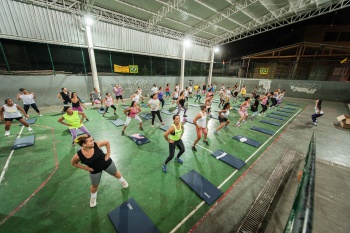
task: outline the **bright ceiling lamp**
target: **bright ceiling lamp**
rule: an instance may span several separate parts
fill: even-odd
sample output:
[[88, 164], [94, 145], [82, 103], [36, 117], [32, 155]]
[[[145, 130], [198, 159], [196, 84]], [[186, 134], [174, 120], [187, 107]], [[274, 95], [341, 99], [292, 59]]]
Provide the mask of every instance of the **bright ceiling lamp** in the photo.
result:
[[89, 26], [93, 25], [94, 21], [92, 17], [93, 16], [87, 15], [84, 16], [84, 21], [87, 26]]

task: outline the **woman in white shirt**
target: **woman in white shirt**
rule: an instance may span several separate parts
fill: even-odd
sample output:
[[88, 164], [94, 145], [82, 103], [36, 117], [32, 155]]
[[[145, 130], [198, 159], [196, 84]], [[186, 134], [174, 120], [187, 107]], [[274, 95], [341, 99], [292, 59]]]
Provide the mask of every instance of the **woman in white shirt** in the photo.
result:
[[152, 96], [151, 94], [151, 99], [149, 100], [148, 105], [151, 109], [152, 119], [152, 123], [151, 127], [155, 126], [154, 125], [155, 116], [157, 113], [158, 118], [163, 126], [164, 124], [164, 122], [162, 120], [159, 109], [160, 107], [160, 102], [157, 94], [153, 94]]
[[27, 115], [30, 106], [40, 115], [38, 116], [42, 116], [39, 109], [38, 108], [34, 100], [36, 97], [34, 93], [32, 92], [28, 93], [26, 89], [22, 88], [19, 89], [20, 92], [22, 92], [17, 95], [17, 100], [18, 100], [22, 99], [24, 106], [24, 110]]
[[204, 134], [204, 138], [203, 142], [207, 145], [209, 145], [208, 141], [207, 140], [207, 129], [206, 125], [207, 123], [206, 118], [207, 114], [206, 113], [207, 107], [206, 105], [202, 105], [201, 107], [200, 105], [201, 110], [193, 120], [193, 123], [196, 127], [197, 137], [193, 144], [192, 149], [193, 151], [197, 151], [195, 147], [195, 146], [202, 136], [202, 132]]
[[322, 100], [320, 99], [319, 99], [315, 101], [315, 114], [312, 115], [313, 124], [316, 126], [317, 126], [317, 120], [316, 118], [323, 116], [324, 113], [323, 112], [321, 104], [322, 104]]

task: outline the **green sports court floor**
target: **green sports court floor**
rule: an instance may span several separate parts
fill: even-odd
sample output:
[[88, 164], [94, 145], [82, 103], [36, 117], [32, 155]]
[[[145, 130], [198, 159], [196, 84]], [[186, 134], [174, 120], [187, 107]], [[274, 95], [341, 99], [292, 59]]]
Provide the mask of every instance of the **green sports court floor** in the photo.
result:
[[[231, 110], [229, 118], [231, 122], [228, 129], [219, 130], [219, 135], [214, 135], [214, 130], [219, 124], [218, 120], [212, 119], [208, 121], [208, 134], [209, 146], [205, 145], [202, 140], [197, 144], [197, 153], [191, 150], [192, 143], [196, 136], [195, 126], [186, 122], [183, 139], [186, 150], [182, 157], [184, 164], [169, 162], [167, 175], [162, 171], [161, 166], [168, 155], [168, 143], [164, 140], [163, 132], [157, 124], [152, 129], [151, 122], [143, 119], [143, 132], [138, 130], [138, 122], [132, 120], [125, 134], [143, 133], [152, 142], [139, 146], [126, 136], [121, 136], [122, 127], [116, 127], [109, 121], [116, 119], [111, 108], [104, 119], [95, 108], [89, 106], [85, 112], [90, 121], [85, 123], [95, 140], [109, 140], [111, 144], [111, 157], [129, 184], [129, 188], [123, 189], [117, 180], [107, 174], [103, 174], [98, 193], [96, 208], [89, 208], [90, 193], [89, 192], [90, 180], [87, 172], [72, 166], [69, 161], [80, 147], [71, 145], [71, 137], [67, 127], [57, 122], [60, 115], [61, 107], [42, 108], [44, 116], [37, 119], [36, 123], [32, 125], [34, 132], [29, 132], [24, 128], [20, 137], [35, 134], [35, 145], [10, 152], [11, 148], [21, 129], [17, 122], [12, 125], [10, 137], [4, 137], [4, 124], [0, 125], [0, 169], [4, 174], [0, 186], [0, 232], [114, 232], [114, 228], [107, 215], [111, 211], [130, 198], [134, 198], [140, 206], [161, 232], [188, 232], [211, 207], [204, 203], [179, 177], [194, 169], [225, 193], [307, 105], [302, 103], [294, 109], [292, 114], [283, 121], [268, 118], [264, 114], [238, 127], [234, 126], [239, 118], [237, 111]], [[212, 151], [223, 150], [247, 162], [239, 171], [210, 155]], [[256, 148], [232, 139], [237, 134], [262, 142], [260, 146]], [[250, 129], [252, 125], [275, 131], [275, 135], [271, 136], [256, 132]], [[199, 108], [189, 106], [188, 118], [193, 118], [199, 112]], [[281, 123], [280, 127], [259, 122], [262, 118]], [[119, 105], [116, 110], [121, 120], [125, 121], [124, 109]], [[162, 114], [163, 121], [169, 126], [172, 122], [172, 116]], [[32, 108], [29, 113], [32, 117], [36, 117]], [[142, 108], [143, 112], [150, 112], [150, 108]], [[7, 171], [2, 170], [8, 161]], [[216, 102], [211, 109], [218, 109]], [[163, 109], [168, 109], [171, 105], [165, 105]], [[276, 112], [275, 108], [267, 112]]]

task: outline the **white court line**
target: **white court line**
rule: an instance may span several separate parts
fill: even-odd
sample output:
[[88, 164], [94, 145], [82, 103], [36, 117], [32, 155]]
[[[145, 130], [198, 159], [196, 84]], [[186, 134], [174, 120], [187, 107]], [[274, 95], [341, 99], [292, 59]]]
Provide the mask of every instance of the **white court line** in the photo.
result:
[[[1, 174], [0, 179], [0, 185], [4, 177], [6, 171], [8, 167], [10, 161], [14, 152], [14, 151], [13, 149], [10, 153], [10, 154], [8, 158]], [[24, 125], [23, 125], [17, 138], [17, 140], [20, 136], [24, 128]]]
[[[175, 232], [194, 214], [202, 207], [205, 202], [203, 200], [199, 205], [184, 218], [174, 229], [170, 231], [171, 233]], [[300, 110], [294, 114], [286, 123], [275, 132], [275, 134], [270, 137], [263, 145], [259, 147], [259, 149], [254, 152], [245, 162], [247, 163], [258, 151], [266, 145], [266, 143], [270, 141], [281, 129], [285, 127], [285, 125], [291, 121], [302, 109], [298, 109]], [[219, 185], [218, 188], [220, 188], [239, 171], [237, 170], [235, 170], [232, 174]]]

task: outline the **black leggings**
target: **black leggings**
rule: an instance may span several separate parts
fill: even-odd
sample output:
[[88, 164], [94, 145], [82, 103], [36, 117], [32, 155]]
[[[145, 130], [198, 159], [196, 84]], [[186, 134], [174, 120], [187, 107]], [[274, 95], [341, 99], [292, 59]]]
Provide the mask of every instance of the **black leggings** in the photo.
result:
[[105, 112], [106, 114], [109, 108], [110, 106], [111, 108], [115, 109], [113, 110], [116, 111], [116, 107], [113, 105], [109, 106], [109, 107], [107, 105], [106, 107]]
[[276, 106], [277, 102], [276, 98], [271, 98], [271, 102], [272, 102], [271, 108], [273, 106]]
[[159, 100], [162, 104], [162, 108], [164, 105], [164, 100], [163, 99], [159, 99]]
[[267, 106], [262, 104], [261, 103], [262, 108], [263, 108], [261, 112], [259, 113], [263, 113], [267, 110]]
[[179, 157], [185, 152], [185, 148], [183, 143], [181, 139], [177, 140], [179, 141], [174, 141], [174, 143], [169, 143], [169, 153], [170, 153], [168, 157], [165, 162], [165, 166], [174, 156], [175, 152], [175, 147], [177, 146], [180, 151], [179, 152], [177, 156], [177, 158], [181, 158]]
[[[66, 112], [69, 107], [70, 109], [70, 106], [64, 106], [63, 111], [64, 112]], [[72, 102], [64, 101], [64, 105], [67, 105]]]
[[155, 111], [151, 111], [152, 117], [152, 125], [154, 125], [155, 116], [157, 113], [158, 119], [159, 117], [160, 122], [163, 122], [161, 117], [160, 112], [159, 110]]
[[41, 113], [40, 112], [36, 104], [37, 103], [35, 103], [28, 105], [24, 105], [24, 110], [27, 115], [30, 106], [32, 106], [32, 107], [37, 113]]

